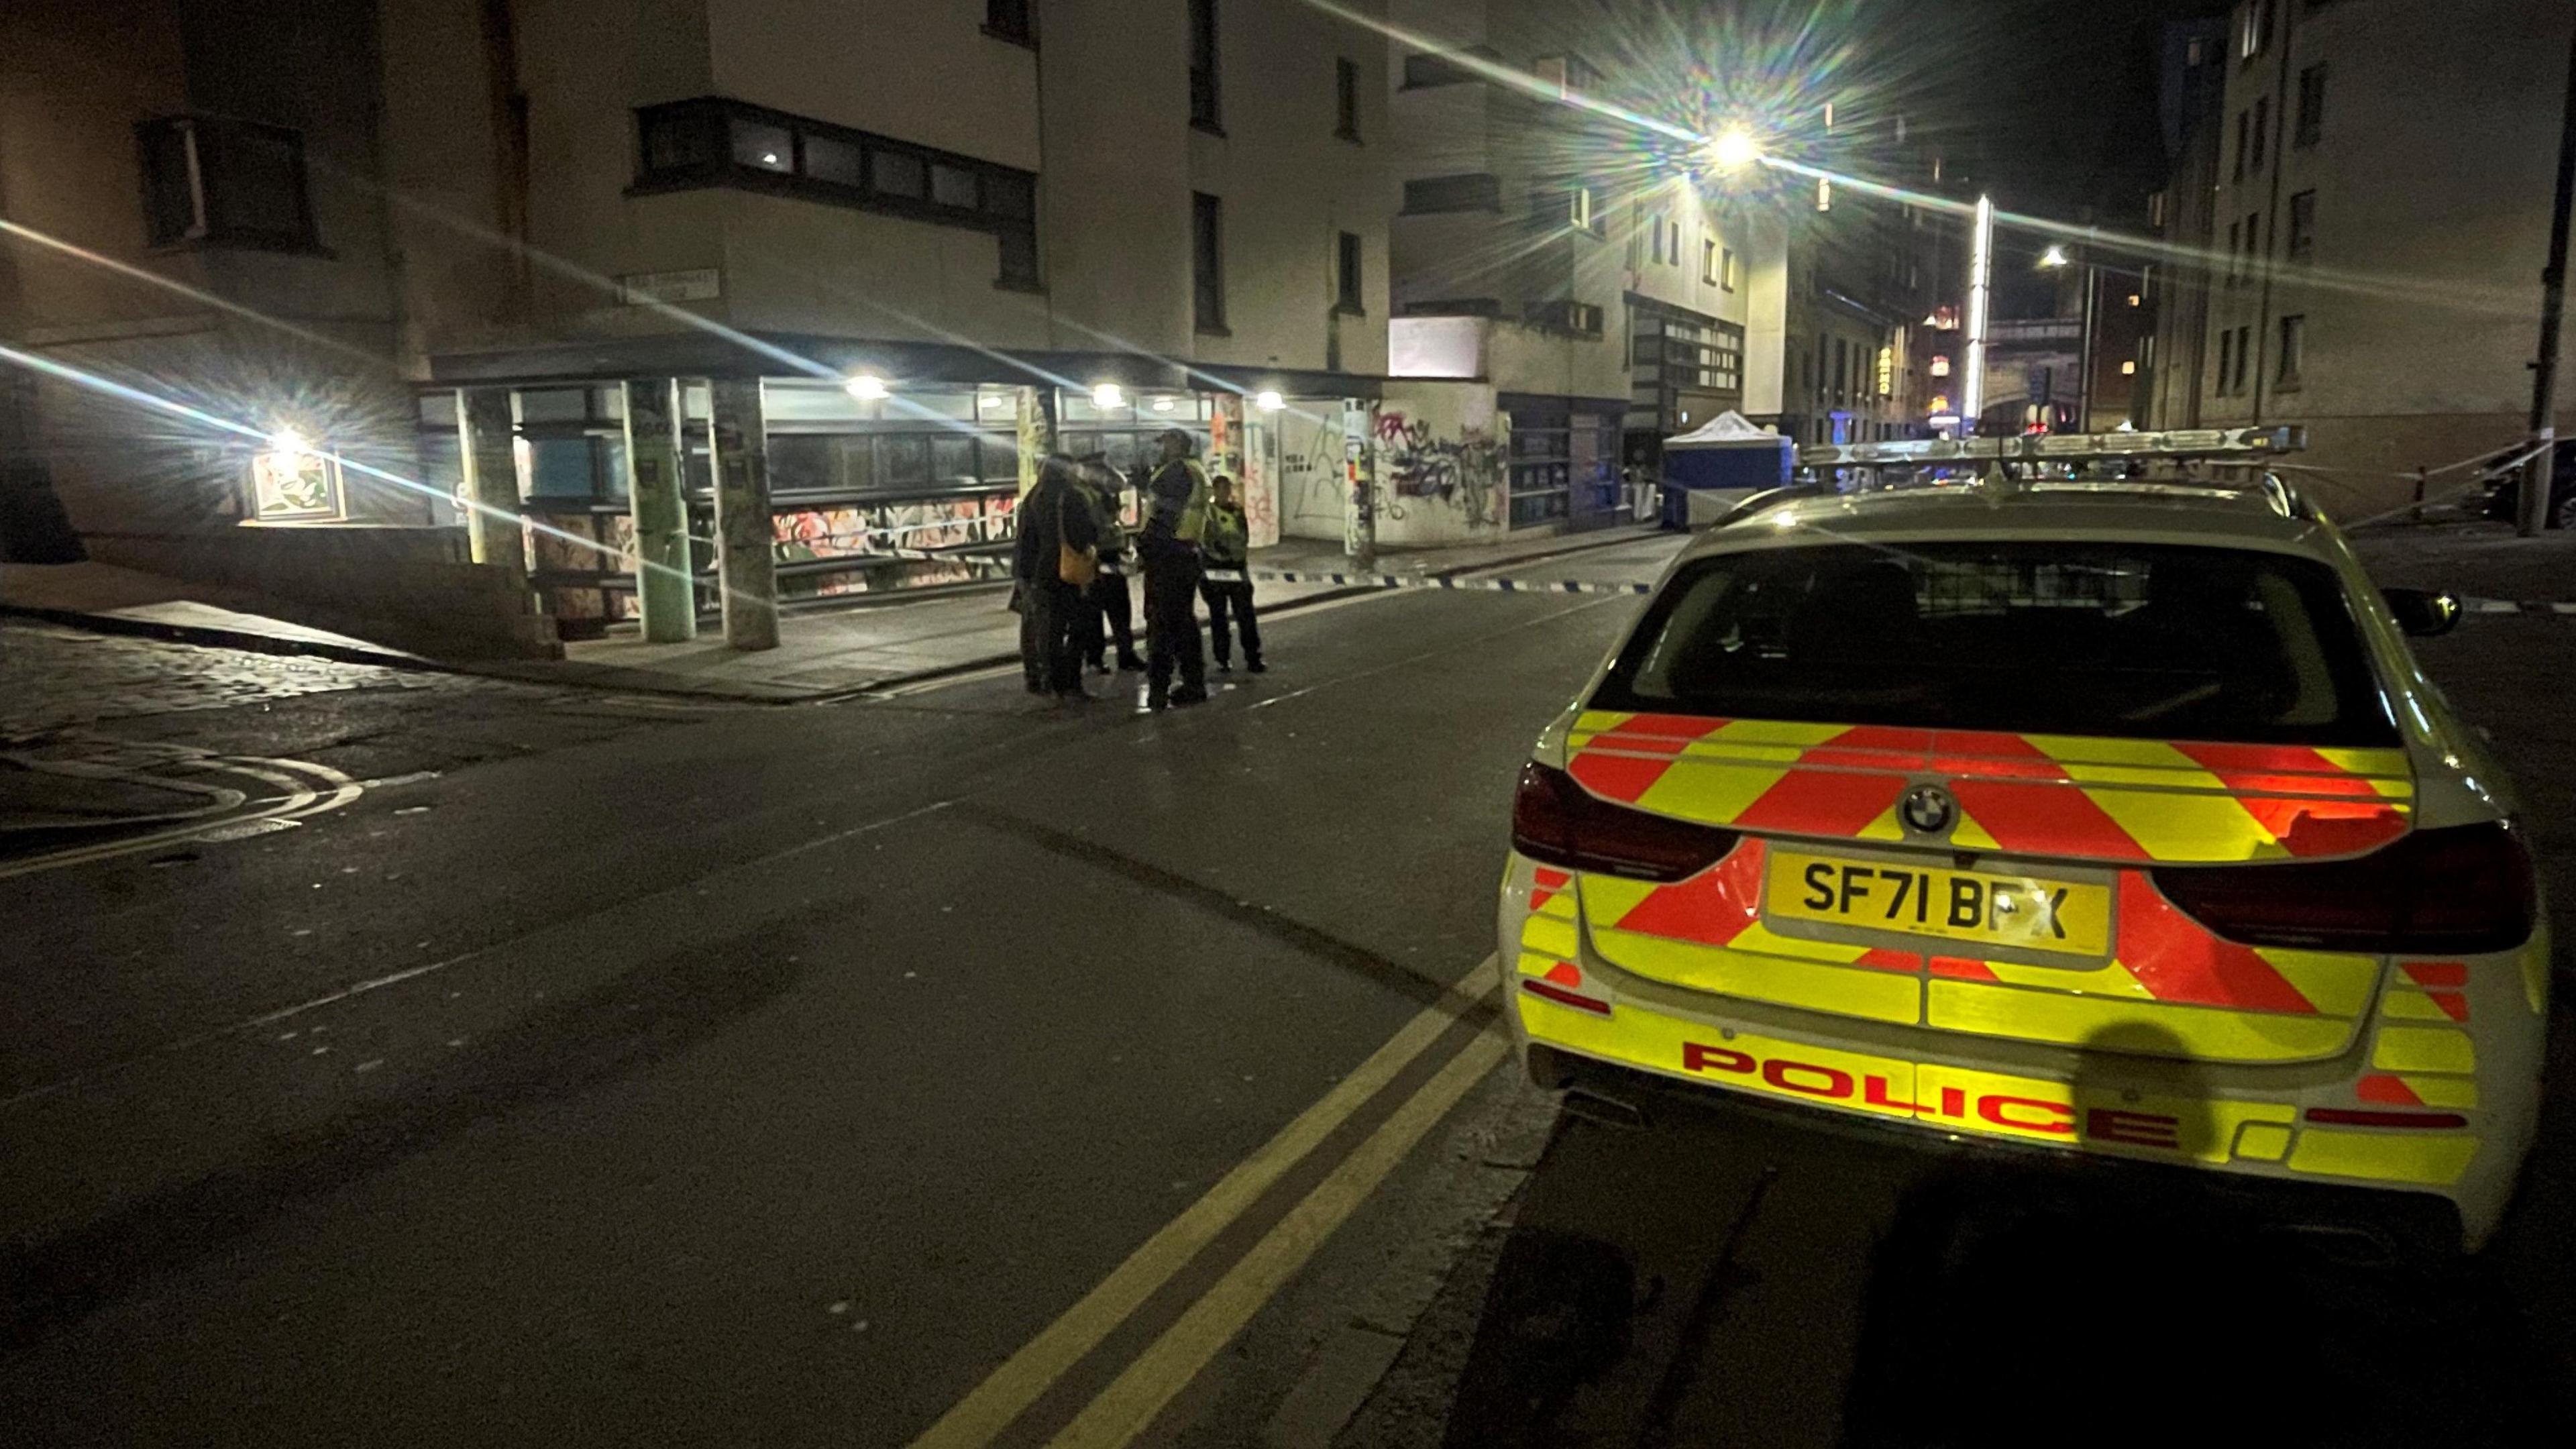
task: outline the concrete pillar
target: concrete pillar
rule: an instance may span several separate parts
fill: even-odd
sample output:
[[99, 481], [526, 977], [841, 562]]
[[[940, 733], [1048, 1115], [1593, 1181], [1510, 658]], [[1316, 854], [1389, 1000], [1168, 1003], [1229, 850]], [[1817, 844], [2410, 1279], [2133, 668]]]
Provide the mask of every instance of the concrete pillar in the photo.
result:
[[1017, 389], [1017, 441], [1019, 470], [1018, 493], [1023, 497], [1034, 487], [1043, 459], [1055, 450], [1056, 426], [1052, 389], [1024, 386]]
[[511, 390], [505, 387], [459, 389], [460, 450], [470, 552], [474, 562], [503, 566], [523, 576], [526, 566]]
[[632, 380], [624, 384], [625, 448], [637, 563], [637, 584], [644, 638], [654, 642], [680, 642], [695, 638], [696, 610], [686, 523], [683, 415], [678, 382], [673, 379]]
[[1376, 539], [1374, 497], [1378, 467], [1375, 405], [1368, 400], [1346, 399], [1343, 406], [1345, 492], [1345, 547], [1355, 572], [1374, 572]]
[[711, 409], [716, 483], [720, 594], [726, 643], [735, 649], [762, 650], [778, 647], [779, 638], [772, 511], [765, 456], [765, 425], [759, 379], [718, 378], [711, 381]]
[[1280, 414], [1255, 410], [1245, 418], [1241, 499], [1247, 518], [1248, 547], [1264, 548], [1278, 544], [1280, 536]]

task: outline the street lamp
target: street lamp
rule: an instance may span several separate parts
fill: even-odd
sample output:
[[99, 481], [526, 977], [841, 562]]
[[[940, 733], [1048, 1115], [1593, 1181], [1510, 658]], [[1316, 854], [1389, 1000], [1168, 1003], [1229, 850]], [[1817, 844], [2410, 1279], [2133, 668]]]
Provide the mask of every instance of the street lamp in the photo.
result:
[[844, 384], [845, 391], [855, 400], [883, 400], [889, 396], [889, 389], [884, 379], [872, 373], [862, 373], [847, 379]]
[[1762, 152], [1759, 144], [1751, 132], [1742, 125], [1726, 127], [1711, 143], [1710, 151], [1712, 160], [1721, 171], [1739, 171], [1761, 160]]
[[[2082, 264], [2079, 345], [2076, 382], [2081, 409], [2078, 419], [2079, 431], [2092, 432], [2095, 404], [2094, 352], [2096, 344], [2097, 316], [2096, 310], [2100, 265], [2089, 257]], [[2062, 244], [2050, 244], [2036, 263], [2041, 270], [2061, 270], [2075, 265], [2074, 259]]]

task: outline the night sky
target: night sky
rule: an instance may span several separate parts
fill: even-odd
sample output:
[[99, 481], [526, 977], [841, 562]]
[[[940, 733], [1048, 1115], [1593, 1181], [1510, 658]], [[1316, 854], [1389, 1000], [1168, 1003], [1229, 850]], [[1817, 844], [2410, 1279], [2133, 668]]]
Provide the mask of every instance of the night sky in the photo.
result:
[[2009, 208], [2080, 220], [2088, 207], [2106, 224], [2136, 225], [2144, 194], [2158, 183], [2164, 167], [2155, 114], [2159, 30], [2169, 20], [2226, 13], [2226, 0], [1912, 0], [1863, 6], [1884, 43], [1936, 46], [1942, 62], [1929, 78], [1936, 93], [1928, 107], [1975, 157], [1979, 179]]

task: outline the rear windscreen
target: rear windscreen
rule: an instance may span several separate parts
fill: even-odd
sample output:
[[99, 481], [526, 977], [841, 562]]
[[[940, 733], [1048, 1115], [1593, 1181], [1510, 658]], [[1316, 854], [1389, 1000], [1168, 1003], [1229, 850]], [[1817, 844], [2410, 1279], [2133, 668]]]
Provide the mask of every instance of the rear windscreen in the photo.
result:
[[2041, 542], [1805, 546], [1715, 557], [1684, 569], [1649, 610], [1592, 702], [1594, 708], [1817, 722], [2260, 743], [2379, 745], [2396, 743], [2334, 571], [2314, 560], [2234, 549]]

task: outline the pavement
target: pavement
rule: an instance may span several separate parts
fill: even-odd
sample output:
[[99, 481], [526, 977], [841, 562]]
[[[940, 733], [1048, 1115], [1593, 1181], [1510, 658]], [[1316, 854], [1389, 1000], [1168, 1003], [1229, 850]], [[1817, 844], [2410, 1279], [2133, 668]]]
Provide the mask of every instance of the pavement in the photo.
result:
[[[1004, 586], [946, 589], [920, 597], [868, 598], [792, 609], [784, 620], [778, 649], [735, 651], [713, 624], [687, 643], [648, 643], [634, 624], [616, 626], [603, 638], [570, 643], [563, 660], [470, 660], [438, 664], [416, 654], [259, 615], [256, 599], [233, 589], [172, 580], [98, 563], [0, 568], [0, 612], [105, 631], [260, 651], [408, 667], [444, 667], [520, 681], [674, 693], [764, 703], [794, 702], [868, 690], [1002, 662], [1017, 655], [1017, 621]], [[1623, 576], [1637, 572], [1636, 556], [1669, 555], [1683, 540], [1646, 526], [1626, 526], [1597, 533], [1380, 555], [1378, 576], [1423, 579], [1491, 572], [1512, 564], [1583, 558], [1614, 549], [1626, 562], [1611, 567]], [[1339, 541], [1291, 539], [1251, 553], [1253, 570], [1327, 574], [1349, 568]], [[1346, 583], [1263, 580], [1256, 585], [1263, 614], [1351, 593]], [[1580, 569], [1567, 574], [1550, 563], [1550, 577], [1582, 577]]]
[[[49, 648], [76, 678], [26, 705], [26, 673], [0, 674], [0, 704], [32, 721], [11, 745], [239, 791], [231, 814], [0, 854], [0, 1398], [12, 1435], [39, 1444], [696, 1444], [1348, 1446], [2133, 1443], [2240, 1437], [2295, 1444], [2537, 1444], [2576, 1395], [2576, 1108], [2552, 1095], [2520, 1200], [2489, 1251], [2461, 1264], [2397, 1262], [2268, 1232], [2189, 1196], [1938, 1155], [1721, 1102], [1660, 1103], [1646, 1132], [1565, 1114], [1502, 1066], [1489, 965], [1493, 867], [1526, 743], [1638, 608], [1634, 598], [1388, 590], [1313, 604], [1265, 624], [1274, 670], [1170, 714], [1031, 700], [1010, 671], [969, 671], [783, 708], [394, 668], [243, 682], [286, 658], [0, 623], [0, 664]], [[2576, 624], [2504, 614], [2418, 644], [2427, 667], [2516, 771], [2554, 899], [2575, 900], [2576, 734], [2541, 680], [2576, 667]], [[2444, 533], [2439, 556], [2373, 543], [2374, 568], [2551, 572], [2539, 555]], [[1668, 541], [1552, 563], [1606, 582], [1659, 568]], [[2563, 990], [2551, 1021], [2551, 1078], [2576, 1082], [2576, 1017]]]

